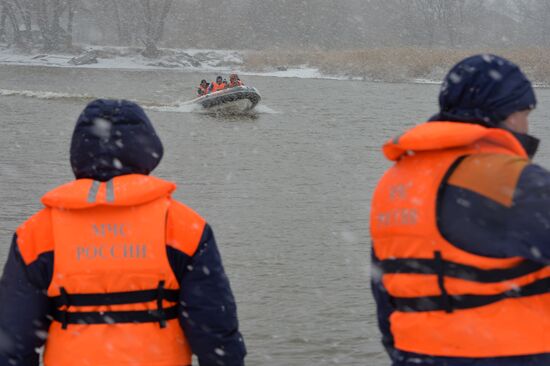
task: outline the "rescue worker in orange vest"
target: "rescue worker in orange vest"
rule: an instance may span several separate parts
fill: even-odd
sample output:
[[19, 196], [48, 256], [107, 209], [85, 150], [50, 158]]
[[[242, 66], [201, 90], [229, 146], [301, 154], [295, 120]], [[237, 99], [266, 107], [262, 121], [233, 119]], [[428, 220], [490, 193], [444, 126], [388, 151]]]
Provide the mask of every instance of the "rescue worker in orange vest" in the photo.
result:
[[197, 91], [198, 95], [201, 96], [208, 94], [209, 86], [208, 82], [204, 79], [200, 81], [201, 82]]
[[244, 85], [240, 79], [239, 78], [237, 74], [234, 73], [230, 75], [230, 79], [228, 87], [231, 88]]
[[528, 115], [537, 102], [530, 82], [514, 63], [494, 55], [475, 55], [454, 66], [444, 80], [439, 97], [440, 112], [431, 119], [387, 141], [383, 147], [383, 154], [395, 164], [383, 176], [374, 192], [371, 214], [371, 232], [373, 244], [373, 267], [372, 290], [377, 303], [379, 326], [383, 335], [383, 341], [394, 366], [420, 366], [435, 365], [458, 366], [550, 366], [550, 172], [530, 161], [538, 145], [538, 140], [528, 134]]
[[196, 354], [200, 366], [228, 365], [243, 366], [246, 351], [238, 326], [235, 302], [211, 228], [195, 211], [170, 197], [176, 188], [175, 184], [149, 175], [163, 157], [162, 144], [145, 112], [135, 103], [122, 100], [95, 100], [86, 107], [78, 119], [72, 138], [70, 160], [76, 179], [54, 189], [42, 197], [44, 207], [16, 230], [0, 284], [0, 366], [39, 366], [38, 349], [45, 344], [43, 365], [48, 366], [91, 365], [135, 365], [178, 366], [191, 365], [192, 354]]
[[225, 89], [225, 83], [224, 85], [222, 76], [217, 76], [216, 81], [210, 83], [210, 87], [209, 91], [212, 92], [214, 92]]

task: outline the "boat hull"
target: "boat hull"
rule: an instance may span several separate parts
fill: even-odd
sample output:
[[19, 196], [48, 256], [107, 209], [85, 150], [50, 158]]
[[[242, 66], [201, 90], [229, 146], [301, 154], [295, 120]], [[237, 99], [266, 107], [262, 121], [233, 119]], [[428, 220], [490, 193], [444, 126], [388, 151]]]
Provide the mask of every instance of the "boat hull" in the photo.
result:
[[204, 109], [218, 111], [244, 112], [252, 110], [260, 101], [261, 97], [256, 88], [243, 86], [223, 90], [208, 94], [195, 99], [193, 103], [201, 105]]

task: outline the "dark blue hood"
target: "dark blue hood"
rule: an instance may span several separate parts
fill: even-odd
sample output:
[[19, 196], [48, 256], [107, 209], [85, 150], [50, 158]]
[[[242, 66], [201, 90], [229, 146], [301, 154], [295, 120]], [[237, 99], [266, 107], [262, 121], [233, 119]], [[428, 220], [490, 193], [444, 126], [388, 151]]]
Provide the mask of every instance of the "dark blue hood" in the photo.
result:
[[496, 127], [511, 114], [517, 111], [532, 109], [536, 106], [536, 99], [531, 83], [522, 72], [517, 65], [501, 57], [493, 55], [475, 55], [461, 61], [450, 70], [443, 82], [439, 98], [440, 113], [430, 119], [434, 120], [468, 122], [477, 123], [489, 127]]
[[127, 174], [149, 174], [159, 163], [163, 155], [163, 146], [150, 121], [141, 107], [135, 103], [124, 100], [118, 100], [99, 99], [89, 103], [79, 117], [72, 138], [70, 156], [71, 165], [76, 178], [89, 178], [101, 181], [106, 181], [116, 176]]

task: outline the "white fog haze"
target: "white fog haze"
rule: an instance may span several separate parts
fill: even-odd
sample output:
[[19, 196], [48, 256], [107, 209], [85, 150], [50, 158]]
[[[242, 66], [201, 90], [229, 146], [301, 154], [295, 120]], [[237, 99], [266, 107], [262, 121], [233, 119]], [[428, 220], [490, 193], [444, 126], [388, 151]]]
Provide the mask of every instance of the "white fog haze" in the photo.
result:
[[[483, 51], [503, 54], [524, 65], [527, 73], [539, 82], [548, 82], [546, 65], [542, 60], [546, 57], [550, 39], [550, 4], [541, 0], [496, 1], [492, 0], [305, 0], [298, 1], [192, 0], [48, 0], [3, 0], [0, 9], [0, 39], [6, 47], [19, 53], [63, 53], [82, 57], [76, 63], [84, 63], [121, 56], [139, 55], [149, 59], [141, 63], [172, 68], [195, 68], [203, 66], [208, 55], [190, 56], [181, 50], [197, 49], [236, 50], [240, 56], [239, 60], [217, 57], [207, 65], [252, 72], [269, 72], [308, 67], [319, 71], [320, 75], [392, 81], [419, 79], [441, 79], [444, 70], [466, 54]], [[9, 62], [11, 53], [4, 51], [0, 57]], [[96, 49], [100, 46], [126, 47], [122, 49]], [[162, 62], [151, 61], [164, 57]], [[95, 49], [91, 55], [84, 52]]]
[[[473, 54], [498, 54], [518, 64], [536, 87], [537, 107], [530, 115], [530, 133], [542, 140], [535, 162], [548, 166], [550, 155], [550, 0], [0, 0], [0, 265], [6, 263], [15, 230], [43, 206], [40, 197], [57, 186], [75, 180], [69, 157], [76, 120], [88, 103], [97, 98], [122, 99], [139, 103], [151, 121], [164, 147], [164, 156], [152, 175], [178, 184], [173, 196], [200, 214], [212, 228], [237, 305], [239, 328], [247, 348], [247, 366], [388, 366], [392, 364], [382, 343], [375, 300], [371, 292], [371, 264], [370, 209], [374, 188], [390, 164], [381, 151], [382, 143], [437, 114], [441, 80], [456, 62]], [[97, 136], [111, 135], [111, 123], [96, 119]], [[0, 352], [10, 342], [0, 328]], [[216, 348], [219, 357], [226, 351]]]

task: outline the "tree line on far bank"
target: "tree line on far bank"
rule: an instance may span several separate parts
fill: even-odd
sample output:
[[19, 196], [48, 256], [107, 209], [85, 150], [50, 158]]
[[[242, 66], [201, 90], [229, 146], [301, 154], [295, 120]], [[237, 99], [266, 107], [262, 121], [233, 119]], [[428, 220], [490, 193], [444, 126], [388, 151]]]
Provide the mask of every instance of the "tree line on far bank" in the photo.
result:
[[[109, 32], [109, 41], [122, 45], [131, 45], [139, 41], [144, 48], [142, 53], [146, 56], [153, 57], [157, 56], [159, 52], [157, 46], [163, 37], [166, 19], [172, 6], [173, 0], [0, 0], [0, 42], [4, 42], [11, 46], [27, 50], [38, 48], [46, 52], [57, 51], [71, 51], [74, 47], [75, 34], [78, 34], [81, 41], [90, 42], [84, 34], [89, 30], [96, 33], [100, 31]], [[105, 19], [110, 23], [110, 27], [100, 28]], [[91, 21], [95, 26], [91, 26]]]
[[276, 0], [73, 0], [0, 0], [0, 41], [12, 47], [31, 50], [38, 49], [48, 52], [73, 50], [75, 44], [111, 45], [141, 47], [143, 55], [153, 57], [159, 54], [159, 47], [196, 48], [317, 50], [330, 49], [362, 49], [386, 47], [412, 47], [464, 49], [486, 47], [550, 47], [550, 2], [545, 0]]

